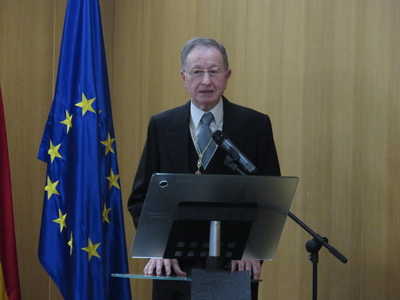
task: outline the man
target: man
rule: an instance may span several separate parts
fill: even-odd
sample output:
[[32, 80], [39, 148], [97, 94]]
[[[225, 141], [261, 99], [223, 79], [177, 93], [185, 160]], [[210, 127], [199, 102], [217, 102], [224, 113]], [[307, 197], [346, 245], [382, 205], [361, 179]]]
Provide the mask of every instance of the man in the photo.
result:
[[[224, 164], [226, 153], [210, 139], [205, 147], [201, 145], [202, 128], [206, 125], [203, 116], [207, 111], [212, 113], [209, 126], [211, 131], [222, 130], [230, 139], [258, 169], [257, 175], [265, 175], [280, 176], [280, 169], [269, 116], [229, 102], [223, 95], [231, 75], [225, 47], [213, 39], [195, 38], [185, 44], [181, 53], [181, 60], [182, 66], [181, 75], [186, 89], [191, 98], [189, 102], [184, 105], [164, 112], [152, 117], [149, 122], [147, 139], [134, 182], [131, 195], [128, 202], [128, 208], [133, 218], [135, 226], [137, 226], [151, 177], [155, 173], [237, 174]], [[204, 267], [204, 261], [178, 261], [174, 259], [150, 259], [144, 270], [145, 275], [170, 275], [174, 273], [178, 276], [186, 276], [192, 267]], [[186, 282], [169, 282], [156, 279], [153, 283], [153, 299], [190, 299], [190, 285]], [[258, 279], [261, 274], [261, 263], [257, 261], [231, 261], [231, 270], [250, 270], [254, 279]], [[252, 287], [253, 299], [257, 299], [257, 286]], [[211, 161], [206, 157], [209, 150]]]

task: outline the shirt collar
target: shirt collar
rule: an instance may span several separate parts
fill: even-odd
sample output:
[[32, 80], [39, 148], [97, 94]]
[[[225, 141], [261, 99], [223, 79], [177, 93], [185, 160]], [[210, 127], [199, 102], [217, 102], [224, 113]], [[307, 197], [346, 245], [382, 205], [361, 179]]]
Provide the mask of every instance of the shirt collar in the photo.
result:
[[[191, 106], [190, 108], [192, 121], [195, 128], [199, 128], [199, 124], [202, 117], [205, 112], [200, 109], [193, 104], [193, 102], [191, 102]], [[222, 124], [223, 116], [223, 103], [222, 98], [221, 98], [217, 105], [209, 111], [209, 112], [213, 113], [214, 117], [215, 124]]]

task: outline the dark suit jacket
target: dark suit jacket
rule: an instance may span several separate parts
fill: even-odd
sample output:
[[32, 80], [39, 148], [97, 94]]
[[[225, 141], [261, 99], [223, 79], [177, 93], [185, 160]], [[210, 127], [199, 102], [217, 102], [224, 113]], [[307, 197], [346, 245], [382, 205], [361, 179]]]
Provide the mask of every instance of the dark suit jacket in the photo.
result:
[[[128, 208], [133, 218], [135, 226], [137, 226], [151, 177], [155, 173], [194, 173], [197, 169], [197, 163], [198, 157], [195, 150], [189, 130], [190, 114], [190, 101], [184, 105], [161, 113], [150, 118], [148, 129], [147, 138], [128, 203]], [[257, 111], [234, 104], [223, 98], [223, 131], [230, 139], [258, 169], [257, 175], [263, 175], [280, 176], [280, 169], [270, 120], [268, 116]], [[215, 174], [236, 174], [224, 164], [226, 154], [223, 149], [218, 148], [206, 170], [202, 170], [202, 173]]]

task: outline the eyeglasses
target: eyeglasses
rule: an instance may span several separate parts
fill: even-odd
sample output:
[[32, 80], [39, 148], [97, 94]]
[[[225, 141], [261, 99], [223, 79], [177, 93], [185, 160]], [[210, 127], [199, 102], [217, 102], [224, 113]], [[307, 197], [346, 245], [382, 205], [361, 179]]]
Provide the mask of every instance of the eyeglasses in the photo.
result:
[[194, 79], [200, 79], [204, 78], [205, 74], [207, 73], [210, 79], [211, 78], [220, 78], [223, 74], [226, 71], [222, 71], [219, 69], [213, 69], [207, 70], [195, 69], [189, 72], [188, 72], [184, 70], [182, 71], [188, 74], [189, 74], [190, 77]]

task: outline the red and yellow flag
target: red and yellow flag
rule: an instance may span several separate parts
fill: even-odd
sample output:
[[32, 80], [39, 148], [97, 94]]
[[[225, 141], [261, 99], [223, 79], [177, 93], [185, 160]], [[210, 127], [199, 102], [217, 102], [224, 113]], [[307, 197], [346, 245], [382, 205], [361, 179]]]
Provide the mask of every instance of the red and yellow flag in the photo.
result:
[[14, 225], [12, 199], [11, 182], [6, 131], [2, 96], [0, 87], [0, 179], [1, 177], [0, 184], [0, 300], [6, 299], [9, 300], [21, 300], [18, 269]]

